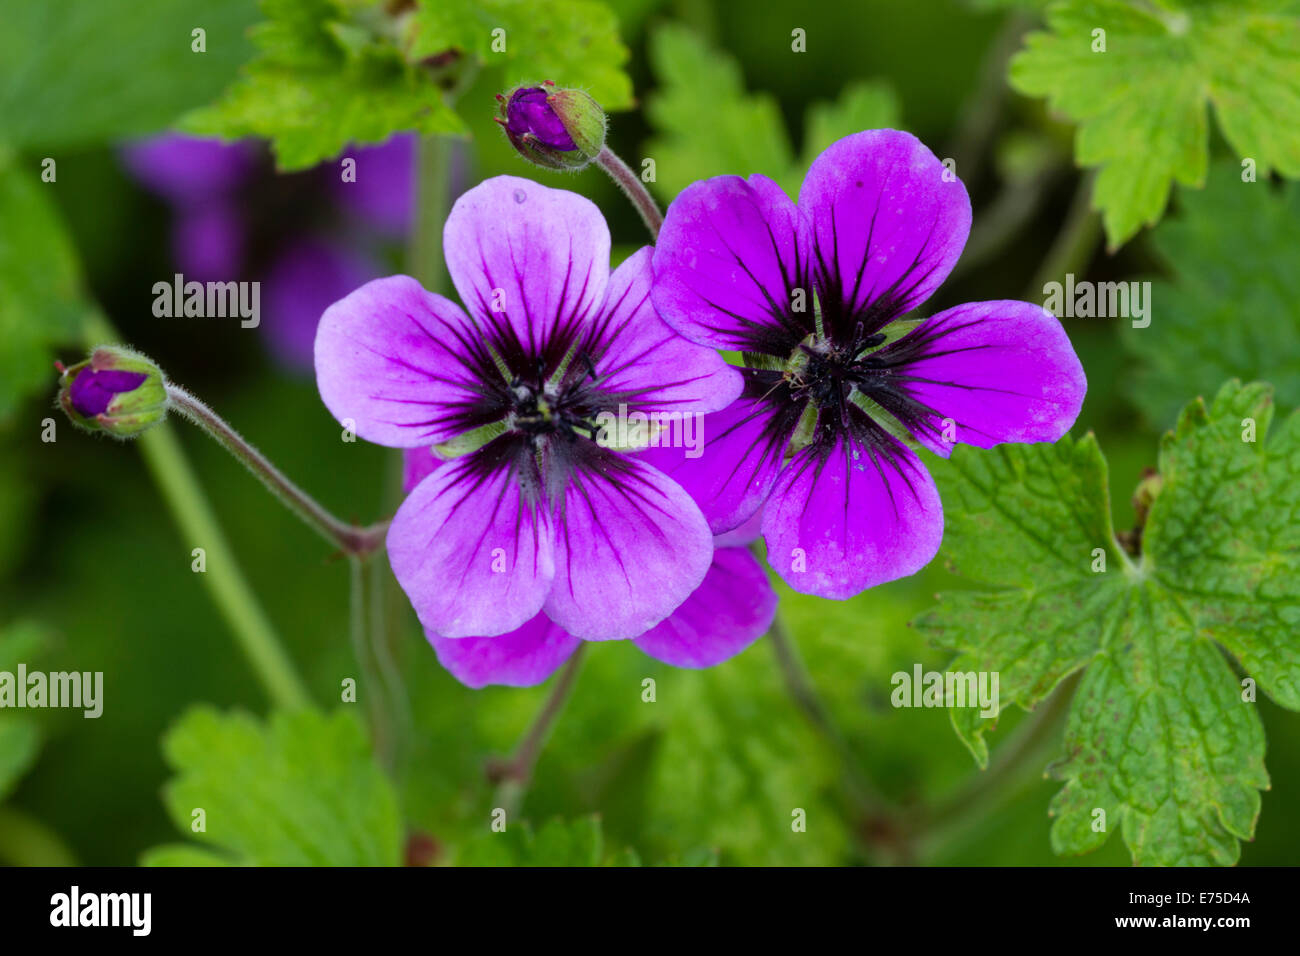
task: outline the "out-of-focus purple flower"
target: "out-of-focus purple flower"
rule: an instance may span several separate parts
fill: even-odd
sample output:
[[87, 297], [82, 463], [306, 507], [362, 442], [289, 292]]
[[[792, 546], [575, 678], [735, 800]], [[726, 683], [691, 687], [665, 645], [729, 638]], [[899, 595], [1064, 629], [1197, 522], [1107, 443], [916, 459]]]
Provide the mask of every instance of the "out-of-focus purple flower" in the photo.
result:
[[122, 151], [124, 162], [130, 172], [149, 189], [170, 202], [180, 205], [203, 204], [214, 198], [226, 196], [245, 182], [255, 168], [255, 155], [249, 144], [241, 142], [229, 143], [172, 133], [129, 144]]
[[225, 281], [238, 274], [244, 259], [246, 231], [242, 216], [237, 206], [215, 198], [209, 202], [186, 205], [177, 210], [171, 238], [172, 256], [177, 268], [189, 279], [204, 282], [212, 280]]
[[698, 587], [712, 563], [712, 538], [698, 507], [680, 487], [634, 456], [597, 444], [596, 415], [611, 410], [706, 412], [728, 405], [740, 392], [739, 376], [714, 353], [680, 338], [659, 320], [650, 305], [650, 255], [644, 249], [609, 273], [609, 231], [597, 208], [583, 197], [513, 177], [496, 177], [465, 193], [454, 206], [443, 233], [448, 270], [468, 313], [404, 275], [373, 281], [332, 306], [321, 319], [315, 347], [317, 379], [323, 401], [337, 419], [355, 422], [356, 434], [379, 444], [410, 449], [465, 441], [465, 453], [435, 470], [411, 492], [392, 522], [387, 543], [392, 567], [426, 629], [445, 637], [497, 636], [521, 628], [541, 612], [572, 636], [588, 639], [639, 637], [673, 612]]
[[965, 188], [922, 143], [908, 133], [875, 129], [836, 141], [813, 162], [795, 204], [767, 177], [719, 177], [688, 186], [671, 204], [654, 253], [654, 305], [662, 318], [692, 341], [765, 358], [747, 370], [744, 396], [735, 405], [706, 419], [707, 452], [697, 460], [681, 456], [667, 472], [700, 502], [716, 534], [735, 528], [763, 506], [762, 528], [772, 566], [795, 590], [842, 599], [880, 583], [914, 573], [934, 558], [942, 535], [943, 513], [935, 484], [917, 456], [885, 426], [898, 424], [923, 446], [946, 457], [955, 440], [986, 448], [1002, 442], [1055, 442], [1075, 422], [1087, 387], [1083, 370], [1060, 323], [1040, 306], [1012, 301], [969, 303], [942, 312], [895, 336], [890, 325], [930, 296], [956, 263], [969, 233], [972, 212]]
[[272, 263], [263, 282], [264, 288], [262, 326], [268, 346], [278, 360], [290, 368], [308, 372], [313, 366], [313, 350], [317, 327], [321, 316], [330, 305], [378, 274], [379, 268], [368, 256], [337, 243], [318, 239], [303, 239], [292, 245]]
[[415, 134], [397, 134], [383, 144], [358, 148], [348, 153], [356, 162], [356, 181], [346, 182], [338, 175], [334, 180], [336, 193], [344, 206], [359, 219], [389, 237], [403, 237], [409, 230], [414, 197], [414, 170], [416, 139]]

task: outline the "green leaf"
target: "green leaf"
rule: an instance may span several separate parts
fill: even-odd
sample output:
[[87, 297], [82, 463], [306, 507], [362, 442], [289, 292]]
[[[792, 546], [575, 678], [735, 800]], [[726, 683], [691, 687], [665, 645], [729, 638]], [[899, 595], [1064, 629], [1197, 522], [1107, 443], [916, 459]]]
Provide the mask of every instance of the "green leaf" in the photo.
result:
[[[244, 865], [311, 866], [392, 866], [401, 861], [402, 823], [396, 797], [388, 780], [372, 759], [363, 731], [348, 711], [340, 710], [330, 717], [314, 711], [273, 714], [266, 725], [243, 713], [222, 714], [210, 707], [193, 708], [164, 738], [164, 755], [176, 774], [164, 790], [164, 800], [175, 826], [195, 839], [221, 849], [216, 855], [194, 848], [159, 847], [145, 855], [145, 862], [159, 865], [191, 864], [197, 852]], [[193, 832], [197, 809], [203, 809], [204, 831]]]
[[[1099, 847], [1118, 826], [1136, 863], [1173, 865], [1232, 864], [1239, 858], [1239, 840], [1252, 838], [1262, 790], [1268, 788], [1263, 731], [1248, 684], [1238, 681], [1218, 645], [1232, 653], [1250, 679], [1282, 706], [1300, 710], [1300, 656], [1291, 637], [1300, 618], [1300, 528], [1292, 518], [1300, 502], [1300, 418], [1294, 416], [1266, 443], [1272, 411], [1270, 386], [1225, 384], [1211, 406], [1195, 400], [1160, 446], [1158, 490], [1140, 537], [1143, 554], [1132, 562], [1111, 534], [1105, 462], [1093, 439], [988, 450], [958, 448], [947, 467], [935, 467], [946, 505], [945, 551], [959, 570], [983, 584], [981, 589], [947, 595], [916, 624], [939, 644], [959, 653], [950, 670], [998, 672], [1003, 699], [1031, 709], [1067, 674], [1084, 668], [1066, 729], [1064, 758], [1050, 770], [1066, 784], [1053, 801], [1052, 847], [1059, 853], [1079, 853]], [[982, 737], [988, 724], [969, 709], [953, 710], [954, 723], [979, 757], [986, 754]]]
[[1295, 269], [1295, 250], [1300, 248], [1300, 185], [1289, 183], [1277, 191], [1267, 182], [1242, 182], [1240, 167], [1229, 163], [1214, 165], [1205, 191], [1179, 190], [1180, 215], [1161, 223], [1151, 234], [1152, 243], [1172, 274], [1171, 281], [1153, 281], [1149, 297], [1152, 307], [1150, 326], [1136, 329], [1126, 322], [1122, 334], [1126, 347], [1142, 361], [1128, 388], [1135, 402], [1151, 423], [1164, 427], [1174, 422], [1188, 394], [1210, 395], [1227, 378], [1267, 380], [1276, 386], [1280, 406], [1288, 411], [1300, 401], [1300, 270]]
[[606, 857], [600, 819], [594, 815], [569, 821], [554, 818], [535, 833], [527, 822], [507, 822], [505, 831], [484, 833], [461, 849], [457, 855], [457, 864], [464, 866], [500, 866], [591, 867], [605, 865], [640, 866], [635, 853], [627, 850]]
[[424, 134], [463, 133], [463, 123], [444, 101], [444, 94], [430, 72], [405, 58], [394, 35], [396, 28], [382, 16], [382, 5], [373, 0], [261, 0], [266, 21], [253, 28], [252, 40], [259, 53], [241, 70], [241, 76], [215, 105], [189, 113], [181, 125], [187, 132], [230, 139], [254, 136], [271, 140], [281, 170], [302, 169], [338, 155], [349, 143], [379, 143], [395, 132], [413, 130]]
[[530, 0], [422, 0], [416, 10], [412, 57], [429, 57], [455, 48], [490, 66], [504, 61], [511, 84], [532, 85], [548, 79], [560, 86], [583, 88], [607, 110], [627, 109], [633, 105], [632, 84], [623, 67], [629, 56], [619, 37], [617, 18], [605, 4], [591, 0], [553, 0], [541, 7]]
[[[236, 69], [250, 54], [244, 31], [256, 18], [256, 0], [93, 0], [43, 0], [37, 3], [6, 3], [0, 41], [0, 141], [13, 148], [51, 150], [90, 145], [154, 131], [171, 124], [182, 112], [208, 101], [233, 79]], [[193, 52], [191, 30], [204, 28], [206, 53]]]
[[829, 143], [860, 130], [898, 125], [898, 102], [891, 89], [880, 83], [856, 83], [846, 87], [836, 104], [815, 104], [810, 108], [803, 157], [797, 161], [775, 100], [767, 94], [746, 94], [740, 68], [733, 58], [709, 47], [697, 35], [684, 27], [668, 25], [657, 29], [650, 37], [650, 59], [660, 85], [645, 105], [647, 117], [657, 132], [645, 149], [656, 164], [655, 191], [668, 200], [694, 181], [712, 176], [766, 174], [795, 196], [809, 164]]
[[44, 388], [53, 393], [57, 376], [53, 368], [53, 346], [78, 338], [86, 306], [80, 295], [81, 278], [75, 251], [64, 230], [50, 195], [56, 184], [41, 182], [41, 167], [31, 160], [22, 161], [0, 149], [0, 242], [0, 421], [11, 415], [22, 398]]
[[[1050, 106], [1078, 124], [1075, 155], [1082, 166], [1100, 166], [1092, 204], [1101, 211], [1112, 250], [1161, 217], [1173, 182], [1199, 187], [1205, 180], [1209, 137], [1207, 109], [1212, 103], [1224, 137], [1238, 155], [1256, 161], [1261, 176], [1274, 169], [1287, 176], [1300, 176], [1300, 24], [1290, 0], [1168, 0], [1157, 5], [1120, 0], [1067, 0], [1048, 9], [1049, 31], [1031, 34], [1009, 68], [1012, 85], [1027, 95], [1047, 97]], [[1103, 37], [1095, 31], [1104, 31], [1105, 52], [1093, 52]]]

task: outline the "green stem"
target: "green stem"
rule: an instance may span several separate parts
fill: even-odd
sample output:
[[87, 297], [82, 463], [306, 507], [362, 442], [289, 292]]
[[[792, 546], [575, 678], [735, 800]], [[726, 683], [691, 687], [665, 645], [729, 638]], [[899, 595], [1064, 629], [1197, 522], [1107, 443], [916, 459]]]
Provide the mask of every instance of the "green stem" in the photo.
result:
[[409, 267], [412, 275], [433, 292], [445, 287], [446, 277], [442, 244], [443, 227], [448, 213], [451, 179], [450, 174], [452, 142], [449, 138], [435, 135], [420, 138], [417, 149], [415, 213], [409, 253]]
[[259, 451], [206, 405], [179, 386], [168, 382], [166, 388], [171, 408], [199, 427], [244, 465], [280, 500], [319, 534], [348, 554], [363, 557], [383, 547], [389, 522], [361, 527], [344, 522], [333, 516], [309, 495], [286, 477]]
[[1067, 273], [1079, 273], [1088, 266], [1101, 235], [1101, 219], [1090, 207], [1096, 173], [1089, 173], [1081, 177], [1063, 225], [1026, 294], [1031, 301], [1042, 301], [1044, 286], [1051, 281], [1058, 281]]
[[185, 538], [205, 550], [205, 573], [201, 576], [245, 655], [275, 705], [287, 709], [301, 709], [309, 706], [309, 697], [303, 684], [242, 572], [206, 497], [170, 426], [164, 425], [150, 431], [139, 440], [140, 452]]
[[[387, 700], [383, 685], [377, 675], [371, 659], [371, 648], [367, 641], [364, 559], [356, 556], [349, 556], [350, 599], [349, 606], [349, 630], [352, 647], [363, 678], [359, 687], [359, 693], [364, 696], [376, 756], [383, 767], [391, 772], [394, 765], [393, 745]], [[371, 594], [374, 601], [379, 596]]]
[[615, 154], [608, 147], [604, 147], [594, 161], [606, 172], [632, 203], [647, 227], [653, 240], [657, 241], [658, 235], [663, 223], [663, 216], [657, 204], [635, 173]]
[[858, 757], [836, 724], [813, 684], [779, 616], [773, 622], [767, 636], [788, 692], [808, 720], [830, 744], [844, 765], [849, 790], [856, 804], [865, 815], [881, 818], [891, 816], [896, 812], [893, 806], [861, 772], [858, 766]]
[[982, 819], [1008, 799], [1018, 781], [1031, 771], [1041, 769], [1047, 747], [1055, 739], [1071, 703], [1079, 677], [1077, 673], [1066, 679], [1019, 724], [1012, 735], [996, 750], [989, 766], [932, 808], [919, 808], [908, 821], [908, 828], [923, 835], [928, 843], [940, 842], [942, 833], [960, 830], [969, 820]]
[[[275, 706], [293, 711], [311, 706], [306, 688], [240, 569], [204, 493], [169, 424], [163, 424], [139, 438], [140, 451], [146, 465], [170, 509], [183, 537], [204, 547], [206, 572], [201, 576], [248, 661]], [[120, 336], [107, 320], [97, 314], [88, 317], [84, 334], [91, 347], [97, 342], [118, 340]]]
[[586, 647], [585, 643], [579, 646], [562, 670], [548, 697], [512, 756], [507, 760], [490, 764], [488, 768], [489, 779], [498, 784], [493, 806], [505, 809], [509, 818], [517, 811], [525, 795], [538, 759], [554, 724], [572, 691]]

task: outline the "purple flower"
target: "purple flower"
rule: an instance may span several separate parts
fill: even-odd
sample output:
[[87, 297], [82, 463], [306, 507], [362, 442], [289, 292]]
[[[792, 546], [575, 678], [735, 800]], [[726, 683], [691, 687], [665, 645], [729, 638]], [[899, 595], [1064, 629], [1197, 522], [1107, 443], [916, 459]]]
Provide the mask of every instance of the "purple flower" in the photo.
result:
[[173, 261], [188, 278], [202, 281], [225, 279], [238, 272], [244, 258], [246, 223], [235, 198], [240, 188], [251, 178], [256, 168], [255, 153], [248, 143], [226, 143], [171, 133], [126, 145], [122, 151], [124, 166], [150, 191], [166, 200], [177, 212], [171, 240]]
[[244, 183], [256, 167], [254, 153], [248, 144], [240, 142], [231, 143], [170, 133], [128, 144], [123, 149], [123, 161], [134, 176], [154, 193], [177, 205], [202, 204], [212, 199], [227, 196]]
[[[759, 562], [743, 546], [758, 536], [756, 526], [747, 537], [740, 529], [715, 539], [714, 557], [701, 585], [666, 619], [632, 641], [649, 656], [679, 668], [709, 668], [739, 653], [765, 633], [775, 616], [777, 599]], [[488, 685], [531, 686], [546, 680], [577, 648], [581, 641], [540, 613], [518, 629], [499, 636], [448, 638], [426, 630], [426, 635], [441, 662], [459, 681], [475, 689]], [[443, 463], [427, 449], [407, 449], [404, 454], [404, 487], [408, 492]]]
[[762, 528], [772, 566], [795, 590], [839, 599], [916, 571], [932, 560], [942, 537], [943, 513], [936, 487], [916, 454], [892, 433], [900, 428], [927, 449], [946, 457], [954, 440], [986, 448], [1002, 442], [1051, 442], [1074, 424], [1087, 388], [1083, 370], [1060, 323], [1040, 306], [1012, 300], [972, 303], [947, 309], [896, 335], [890, 325], [926, 300], [952, 269], [970, 232], [971, 212], [966, 189], [915, 136], [891, 129], [852, 134], [829, 147], [813, 162], [795, 205], [769, 178], [726, 176], [692, 184], [671, 204], [654, 255], [654, 305], [663, 319], [694, 342], [748, 355], [744, 395], [735, 405], [706, 419], [707, 453], [696, 461], [680, 456], [669, 473], [699, 500], [716, 534], [737, 526], [763, 505]]
[[415, 134], [397, 134], [382, 144], [355, 149], [350, 155], [356, 162], [356, 180], [347, 183], [335, 173], [333, 177], [334, 187], [341, 203], [356, 217], [385, 235], [398, 238], [404, 237], [410, 226], [414, 195]]
[[636, 411], [706, 412], [725, 407], [739, 395], [742, 381], [715, 353], [681, 339], [659, 320], [650, 304], [650, 253], [641, 249], [610, 275], [608, 228], [596, 207], [583, 197], [513, 177], [496, 177], [465, 193], [454, 206], [444, 229], [447, 268], [468, 313], [404, 275], [373, 281], [331, 306], [320, 320], [315, 347], [318, 386], [326, 407], [364, 439], [392, 447], [417, 448], [453, 442], [465, 453], [435, 470], [412, 491], [393, 519], [387, 542], [392, 567], [426, 629], [445, 637], [494, 636], [517, 630], [542, 612], [571, 635], [588, 640], [640, 636], [674, 611], [701, 584], [712, 559], [712, 537], [700, 509], [678, 485], [638, 458], [597, 444], [595, 417], [624, 405]]
[[327, 307], [379, 273], [379, 269], [369, 256], [349, 247], [333, 242], [309, 238], [295, 241], [270, 265], [265, 281], [265, 314], [262, 325], [268, 346], [283, 365], [296, 370], [310, 370], [313, 366], [314, 342], [319, 319]]

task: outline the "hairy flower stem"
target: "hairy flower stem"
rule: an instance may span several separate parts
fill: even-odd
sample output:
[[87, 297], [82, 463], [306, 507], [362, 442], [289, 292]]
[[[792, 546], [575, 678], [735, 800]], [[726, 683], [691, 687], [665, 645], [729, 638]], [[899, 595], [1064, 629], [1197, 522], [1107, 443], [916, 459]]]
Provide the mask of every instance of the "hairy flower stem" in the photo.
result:
[[518, 810], [526, 793], [536, 764], [547, 739], [573, 688], [586, 646], [581, 643], [560, 673], [548, 697], [512, 756], [507, 759], [490, 762], [487, 768], [489, 781], [498, 784], [492, 807], [504, 809], [508, 819]]
[[243, 464], [275, 495], [320, 535], [351, 556], [364, 557], [382, 548], [387, 530], [388, 521], [364, 527], [344, 522], [334, 516], [285, 476], [261, 453], [207, 406], [182, 388], [170, 382], [166, 386], [170, 407], [198, 426]]
[[663, 223], [663, 216], [656, 203], [639, 178], [621, 159], [606, 146], [601, 151], [594, 161], [604, 169], [637, 210], [648, 229], [653, 240], [657, 240], [660, 229]]

